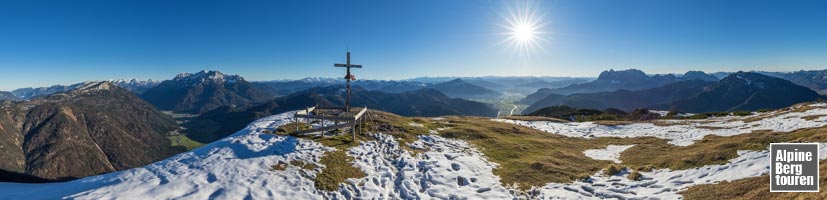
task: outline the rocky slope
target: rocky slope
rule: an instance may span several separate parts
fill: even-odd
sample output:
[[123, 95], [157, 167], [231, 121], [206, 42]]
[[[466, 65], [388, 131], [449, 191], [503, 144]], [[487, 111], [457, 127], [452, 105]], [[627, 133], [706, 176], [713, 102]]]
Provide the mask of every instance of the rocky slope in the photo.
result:
[[162, 159], [181, 151], [181, 149], [173, 148], [165, 137], [167, 133], [177, 129], [176, 123], [169, 117], [161, 113], [149, 104], [128, 91], [108, 82], [89, 82], [70, 91], [58, 93], [24, 102], [4, 102], [0, 108], [0, 158], [5, 161], [0, 163], [0, 169], [17, 175], [50, 180], [66, 180], [137, 167]]

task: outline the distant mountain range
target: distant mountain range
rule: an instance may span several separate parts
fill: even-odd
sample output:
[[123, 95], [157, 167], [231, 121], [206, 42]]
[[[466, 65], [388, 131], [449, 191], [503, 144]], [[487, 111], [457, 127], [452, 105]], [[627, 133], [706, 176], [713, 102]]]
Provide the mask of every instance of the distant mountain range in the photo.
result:
[[226, 75], [218, 71], [202, 71], [194, 74], [186, 73], [179, 74], [171, 80], [163, 81], [155, 87], [146, 90], [141, 96], [143, 98], [154, 105], [159, 109], [185, 113], [200, 114], [219, 107], [228, 106], [244, 108], [252, 106], [270, 99], [272, 95], [262, 91], [249, 82], [237, 75]]
[[0, 91], [0, 100], [10, 100], [14, 101], [21, 100], [21, 99], [17, 97], [12, 93], [10, 92]]
[[[69, 85], [55, 85], [48, 87], [30, 88], [22, 88], [11, 91], [11, 92], [17, 99], [22, 100], [53, 94], [55, 93], [73, 90], [88, 83], [93, 82], [92, 81], [88, 82], [80, 83]], [[108, 80], [112, 83], [130, 91], [134, 93], [139, 94], [148, 89], [156, 86], [161, 82], [154, 80], [150, 79], [146, 80], [135, 80], [137, 79], [125, 80], [119, 79], [117, 80]]]
[[408, 80], [434, 84], [459, 79], [471, 84], [487, 88], [502, 93], [508, 92], [512, 93], [529, 94], [541, 88], [556, 88], [568, 86], [573, 84], [584, 83], [593, 80], [593, 78], [579, 77], [520, 77], [498, 76], [486, 76], [482, 77], [422, 77]]
[[145, 92], [147, 90], [154, 87], [158, 86], [162, 81], [149, 79], [147, 80], [140, 80], [132, 79], [130, 80], [118, 79], [116, 80], [109, 80], [110, 82], [136, 94], [141, 94]]
[[[499, 96], [500, 93], [491, 89], [472, 84], [460, 79], [453, 79], [445, 82], [429, 83], [425, 83], [416, 81], [400, 80], [402, 81], [390, 80], [357, 80], [351, 83], [355, 87], [359, 87], [369, 91], [379, 91], [391, 93], [398, 93], [417, 90], [426, 88], [430, 88], [438, 90], [449, 97], [470, 99], [481, 98], [491, 98]], [[278, 81], [256, 82], [257, 87], [265, 91], [283, 96], [315, 87], [324, 87], [336, 85], [344, 85], [345, 81], [340, 79], [320, 78], [307, 78], [307, 79], [284, 81]]]
[[[344, 86], [333, 86], [313, 88], [286, 96], [280, 97], [261, 105], [242, 110], [225, 107], [211, 111], [200, 116], [195, 120], [187, 125], [192, 139], [205, 142], [216, 140], [245, 126], [253, 120], [276, 113], [307, 108], [315, 105], [326, 106], [340, 106], [344, 104]], [[406, 116], [418, 116], [429, 117], [451, 115], [465, 115], [495, 117], [498, 111], [488, 104], [456, 98], [450, 98], [437, 90], [428, 88], [400, 93], [389, 93], [378, 91], [368, 91], [357, 86], [353, 89], [352, 106], [366, 106], [371, 109], [380, 110]]]
[[737, 111], [742, 110], [753, 111], [764, 108], [771, 109], [775, 109], [789, 106], [797, 103], [813, 101], [817, 100], [822, 97], [814, 91], [806, 87], [795, 84], [789, 81], [752, 72], [737, 72], [730, 75], [718, 82], [705, 88], [703, 92], [689, 98], [672, 102], [668, 107], [664, 105], [656, 107], [687, 112]]
[[[344, 79], [322, 78], [304, 78], [306, 79], [294, 80], [268, 81], [256, 82], [253, 83], [260, 89], [279, 96], [283, 96], [316, 87], [325, 87], [335, 85], [344, 85], [345, 83]], [[366, 90], [377, 90], [385, 92], [397, 93], [402, 92], [415, 90], [424, 88], [431, 85], [415, 81], [381, 80], [357, 80], [352, 82], [352, 85], [360, 87]]]
[[458, 78], [450, 81], [438, 83], [432, 85], [428, 87], [437, 90], [450, 97], [456, 98], [473, 99], [495, 98], [501, 95], [501, 93], [487, 88], [468, 83]]
[[65, 180], [139, 167], [168, 157], [184, 150], [171, 146], [166, 134], [179, 128], [175, 121], [132, 93], [109, 82], [89, 82], [70, 91], [61, 92], [21, 102], [3, 101], [0, 107], [0, 161], [0, 175], [0, 181]]
[[676, 100], [685, 99], [697, 94], [703, 91], [705, 87], [716, 83], [700, 80], [691, 80], [672, 83], [659, 87], [641, 90], [627, 90], [623, 89], [610, 92], [580, 93], [568, 95], [550, 94], [526, 108], [523, 113], [528, 114], [547, 107], [562, 105], [578, 108], [583, 108], [603, 110], [609, 108], [615, 108], [629, 112], [639, 108], [645, 108], [654, 105], [666, 104]]
[[677, 76], [672, 74], [660, 75], [648, 75], [639, 70], [633, 69], [619, 71], [611, 70], [602, 72], [596, 80], [587, 83], [575, 84], [564, 87], [551, 89], [551, 88], [540, 89], [525, 98], [522, 103], [530, 105], [535, 103], [549, 94], [567, 95], [577, 93], [585, 93], [604, 92], [620, 90], [640, 90], [658, 87], [668, 84], [680, 81], [692, 80], [713, 81], [717, 81], [718, 78], [699, 71], [690, 71], [681, 76]]
[[522, 112], [528, 114], [546, 107], [564, 105], [579, 108], [599, 109], [614, 108], [620, 109], [628, 112], [638, 108], [648, 108], [686, 112], [701, 112], [745, 110], [752, 111], [764, 108], [771, 109], [785, 107], [797, 103], [817, 100], [821, 96], [807, 88], [782, 79], [751, 72], [740, 72], [731, 74], [718, 82], [711, 82], [706, 79], [685, 80], [653, 88], [640, 90], [617, 90], [612, 92], [578, 93], [569, 95], [549, 94], [536, 102]]

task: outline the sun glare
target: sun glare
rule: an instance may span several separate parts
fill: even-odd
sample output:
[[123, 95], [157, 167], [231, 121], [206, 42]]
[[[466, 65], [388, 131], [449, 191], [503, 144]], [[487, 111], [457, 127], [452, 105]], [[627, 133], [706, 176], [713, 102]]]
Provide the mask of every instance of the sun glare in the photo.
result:
[[512, 34], [514, 38], [515, 39], [521, 42], [525, 42], [529, 41], [533, 39], [535, 33], [534, 32], [535, 27], [533, 27], [529, 24], [518, 24], [513, 28], [513, 32]]
[[544, 25], [540, 22], [542, 17], [537, 11], [536, 4], [529, 1], [518, 2], [517, 1], [518, 6], [509, 9], [507, 14], [502, 17], [505, 18], [506, 24], [501, 25], [508, 31], [505, 32], [506, 38], [502, 43], [506, 43], [513, 48], [513, 53], [524, 57], [527, 56], [536, 50], [542, 48], [540, 44], [544, 39], [543, 36], [544, 32], [541, 31]]

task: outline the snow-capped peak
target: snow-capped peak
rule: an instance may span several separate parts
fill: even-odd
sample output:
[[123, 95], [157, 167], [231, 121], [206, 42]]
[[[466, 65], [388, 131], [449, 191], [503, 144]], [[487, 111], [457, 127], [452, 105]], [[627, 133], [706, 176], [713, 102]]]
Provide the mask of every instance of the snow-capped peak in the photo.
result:
[[206, 71], [208, 70], [203, 70], [195, 74], [189, 73], [181, 73], [176, 76], [173, 80], [177, 81], [192, 82], [203, 82], [207, 81], [218, 82], [233, 83], [240, 80], [244, 80], [243, 78], [237, 75], [226, 75], [220, 71], [214, 70]]

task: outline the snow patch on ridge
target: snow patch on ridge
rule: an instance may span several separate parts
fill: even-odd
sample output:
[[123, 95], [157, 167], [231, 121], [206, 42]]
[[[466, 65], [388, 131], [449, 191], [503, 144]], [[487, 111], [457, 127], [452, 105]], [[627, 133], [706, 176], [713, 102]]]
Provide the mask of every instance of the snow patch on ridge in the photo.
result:
[[634, 146], [635, 145], [609, 145], [604, 149], [593, 149], [585, 150], [584, 153], [587, 156], [596, 160], [607, 160], [612, 161], [616, 163], [621, 163], [621, 160], [619, 160], [619, 157], [622, 152]]
[[[492, 119], [496, 121], [519, 124], [547, 132], [572, 137], [588, 138], [601, 137], [622, 137], [626, 138], [639, 137], [655, 137], [669, 140], [670, 144], [681, 146], [688, 146], [707, 135], [729, 136], [748, 133], [758, 130], [768, 130], [778, 132], [789, 132], [801, 129], [827, 126], [827, 104], [823, 103], [807, 105], [815, 108], [802, 112], [795, 112], [788, 110], [775, 111], [742, 117], [733, 116], [723, 117], [717, 117], [701, 120], [661, 120], [665, 122], [674, 122], [673, 126], [659, 126], [652, 123], [635, 123], [627, 125], [608, 126], [596, 124], [592, 122], [575, 122], [563, 123], [547, 121], [527, 121], [504, 119]], [[744, 119], [763, 116], [767, 118], [745, 123]], [[823, 116], [810, 120], [802, 119], [806, 116]]]

